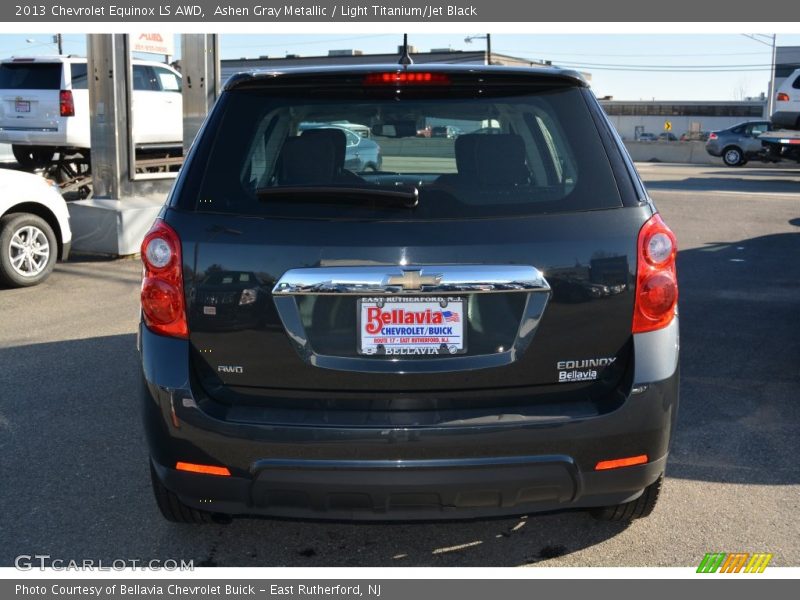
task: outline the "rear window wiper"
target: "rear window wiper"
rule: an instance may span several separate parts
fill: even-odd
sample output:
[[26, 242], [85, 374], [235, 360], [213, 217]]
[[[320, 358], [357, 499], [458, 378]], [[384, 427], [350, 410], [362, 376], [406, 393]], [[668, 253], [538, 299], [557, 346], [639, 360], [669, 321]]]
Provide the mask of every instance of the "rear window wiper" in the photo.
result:
[[255, 192], [261, 201], [283, 201], [321, 203], [343, 203], [372, 204], [376, 206], [386, 207], [416, 208], [419, 202], [419, 191], [416, 186], [402, 185], [389, 188], [377, 186], [312, 186], [301, 186], [280, 186], [259, 188]]

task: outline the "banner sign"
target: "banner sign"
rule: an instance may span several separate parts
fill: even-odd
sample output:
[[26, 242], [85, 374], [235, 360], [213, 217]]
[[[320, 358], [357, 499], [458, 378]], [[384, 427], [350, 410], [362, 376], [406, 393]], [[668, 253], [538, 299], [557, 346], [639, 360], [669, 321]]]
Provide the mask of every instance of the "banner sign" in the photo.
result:
[[165, 33], [130, 33], [130, 48], [132, 52], [159, 54], [173, 56], [175, 52], [174, 35]]

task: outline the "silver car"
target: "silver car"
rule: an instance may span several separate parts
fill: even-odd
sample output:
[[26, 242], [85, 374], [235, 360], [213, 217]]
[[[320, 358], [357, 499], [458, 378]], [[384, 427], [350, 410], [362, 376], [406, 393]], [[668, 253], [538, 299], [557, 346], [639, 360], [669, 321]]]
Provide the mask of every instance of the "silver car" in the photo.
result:
[[749, 159], [753, 158], [763, 152], [762, 143], [758, 136], [770, 129], [770, 122], [765, 120], [743, 122], [727, 129], [710, 133], [706, 145], [706, 151], [712, 156], [721, 157], [726, 165], [732, 167], [741, 166], [747, 163]]

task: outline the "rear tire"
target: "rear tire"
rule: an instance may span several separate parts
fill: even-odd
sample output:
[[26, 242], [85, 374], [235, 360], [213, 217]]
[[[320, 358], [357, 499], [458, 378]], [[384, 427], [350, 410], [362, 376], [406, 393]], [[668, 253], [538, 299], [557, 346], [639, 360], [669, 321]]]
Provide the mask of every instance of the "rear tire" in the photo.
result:
[[744, 156], [742, 150], [735, 146], [731, 146], [724, 149], [722, 155], [723, 161], [727, 166], [732, 167], [741, 166], [744, 162]]
[[155, 499], [162, 516], [167, 520], [174, 523], [195, 524], [200, 524], [212, 522], [212, 514], [207, 512], [195, 509], [186, 505], [172, 492], [165, 487], [158, 477], [151, 462], [150, 465], [150, 470], [152, 486]]
[[32, 146], [12, 145], [12, 152], [20, 167], [26, 170], [33, 170], [46, 167], [52, 163], [55, 152], [52, 148], [40, 146]]
[[51, 226], [39, 216], [27, 213], [12, 213], [0, 219], [0, 283], [15, 287], [26, 287], [36, 285], [45, 280], [53, 270], [58, 254], [58, 242]]
[[646, 488], [638, 498], [632, 501], [612, 506], [597, 508], [591, 511], [592, 516], [599, 520], [618, 522], [629, 522], [633, 520], [646, 517], [650, 515], [656, 506], [660, 493], [663, 481], [663, 474], [658, 480]]

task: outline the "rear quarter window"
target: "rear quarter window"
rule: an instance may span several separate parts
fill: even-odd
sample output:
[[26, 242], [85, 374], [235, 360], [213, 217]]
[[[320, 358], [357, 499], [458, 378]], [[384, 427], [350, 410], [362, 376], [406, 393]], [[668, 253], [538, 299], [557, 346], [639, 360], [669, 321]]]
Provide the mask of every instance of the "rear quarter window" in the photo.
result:
[[[623, 205], [605, 149], [580, 88], [558, 87], [526, 92], [518, 90], [461, 90], [448, 93], [419, 93], [404, 99], [371, 98], [355, 90], [350, 98], [340, 90], [327, 100], [324, 93], [306, 94], [271, 93], [264, 89], [226, 91], [218, 105], [215, 116], [198, 143], [197, 156], [185, 173], [179, 205], [196, 210], [293, 217], [326, 218], [340, 217], [429, 219], [482, 218], [610, 208]], [[377, 202], [333, 200], [321, 189], [319, 202], [307, 193], [293, 196], [292, 189], [317, 186], [379, 190], [416, 189], [420, 198], [417, 207], [389, 212]], [[371, 132], [365, 139], [348, 127]]]
[[1, 63], [0, 68], [0, 89], [21, 90], [60, 90], [61, 83], [62, 63]]
[[71, 75], [71, 86], [73, 90], [84, 90], [88, 89], [87, 64], [83, 63], [72, 63], [70, 67]]

